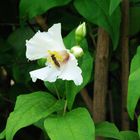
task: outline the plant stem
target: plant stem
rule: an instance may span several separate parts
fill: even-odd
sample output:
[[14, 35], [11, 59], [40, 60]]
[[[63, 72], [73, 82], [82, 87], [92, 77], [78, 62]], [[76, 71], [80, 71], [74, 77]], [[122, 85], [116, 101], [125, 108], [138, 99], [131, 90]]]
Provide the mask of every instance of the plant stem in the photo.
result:
[[114, 117], [113, 110], [114, 112], [113, 102], [112, 95], [111, 91], [108, 92], [109, 104], [110, 114], [110, 118], [111, 122], [114, 122]]
[[[93, 102], [93, 120], [96, 122], [94, 123], [100, 122], [105, 120], [106, 116], [106, 98], [108, 86], [108, 68], [109, 50], [109, 38], [108, 34], [104, 29], [100, 27], [98, 30], [98, 34], [97, 47], [96, 51], [95, 66], [94, 84]], [[103, 139], [98, 137], [97, 140], [101, 140]]]
[[67, 107], [67, 101], [66, 99], [64, 107], [63, 116], [65, 115]]
[[128, 114], [126, 108], [127, 100], [128, 84], [129, 68], [129, 39], [128, 35], [129, 31], [129, 0], [122, 0], [122, 21], [121, 32], [122, 30], [121, 35], [121, 41], [122, 55], [121, 53], [122, 61], [122, 71], [121, 75], [122, 81], [121, 79], [122, 95], [122, 111], [121, 109], [122, 116], [121, 121], [122, 119], [122, 129], [124, 130], [128, 130], [129, 128], [129, 119]]
[[60, 101], [60, 95], [58, 91], [55, 83], [54, 82], [54, 87], [58, 98]]
[[97, 48], [97, 44], [95, 40], [95, 38], [93, 34], [92, 29], [90, 25], [91, 24], [88, 24], [89, 30], [89, 36], [90, 36], [95, 49]]
[[84, 101], [87, 106], [88, 110], [89, 108], [89, 110], [91, 114], [93, 110], [92, 107], [92, 100], [88, 94], [87, 90], [85, 89], [87, 88], [85, 88], [80, 91], [82, 92], [80, 92], [82, 97]]

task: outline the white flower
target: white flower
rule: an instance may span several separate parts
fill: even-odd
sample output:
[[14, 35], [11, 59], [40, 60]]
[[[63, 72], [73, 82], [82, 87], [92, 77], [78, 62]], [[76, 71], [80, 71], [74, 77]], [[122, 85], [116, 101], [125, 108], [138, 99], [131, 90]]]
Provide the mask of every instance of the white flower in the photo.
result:
[[26, 41], [26, 57], [30, 60], [36, 60], [42, 58], [46, 58], [46, 66], [40, 69], [36, 70], [30, 72], [30, 75], [34, 83], [37, 79], [39, 79], [45, 81], [54, 82], [57, 80], [55, 79], [69, 80], [73, 80], [76, 85], [80, 85], [83, 81], [82, 74], [81, 76], [82, 71], [81, 70], [78, 66], [78, 63], [74, 55], [70, 53], [70, 51], [65, 48], [61, 34], [61, 25], [59, 22], [58, 24], [54, 24], [48, 31], [49, 32], [42, 32], [38, 31], [31, 39]]

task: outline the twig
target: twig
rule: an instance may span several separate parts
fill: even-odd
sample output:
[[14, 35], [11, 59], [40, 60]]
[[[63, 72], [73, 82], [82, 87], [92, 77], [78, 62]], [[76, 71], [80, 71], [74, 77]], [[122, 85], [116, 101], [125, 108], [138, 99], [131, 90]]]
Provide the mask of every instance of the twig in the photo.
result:
[[46, 23], [43, 17], [41, 16], [36, 16], [35, 19], [37, 23], [42, 29], [44, 31], [48, 30], [46, 29], [48, 28]]
[[122, 3], [122, 21], [121, 32], [122, 30], [121, 34], [121, 36], [122, 34], [121, 39], [122, 57], [121, 55], [122, 59], [122, 71], [121, 75], [122, 81], [121, 80], [122, 92], [122, 120], [121, 118], [122, 122], [122, 129], [124, 130], [128, 130], [129, 128], [129, 119], [127, 111], [125, 108], [126, 108], [127, 99], [128, 85], [129, 68], [129, 40], [128, 36], [129, 32], [129, 0], [123, 0]]
[[1, 94], [0, 95], [0, 96], [3, 100], [12, 104], [14, 104], [16, 103], [11, 100], [5, 97]]
[[26, 21], [27, 24], [31, 29], [35, 34], [36, 31], [33, 26], [29, 21]]
[[110, 118], [111, 122], [114, 122], [114, 117], [113, 112], [114, 108], [113, 107], [112, 96], [111, 91], [108, 92], [109, 102], [110, 114]]
[[89, 32], [89, 36], [91, 37], [93, 45], [94, 45], [95, 49], [97, 48], [97, 44], [95, 40], [95, 38], [92, 32], [91, 26], [88, 24]]
[[6, 23], [2, 22], [4, 23], [0, 23], [0, 26], [19, 26], [21, 24], [17, 23]]
[[93, 109], [92, 108], [92, 100], [89, 96], [87, 90], [85, 88], [81, 90], [81, 95], [84, 101], [88, 108], [91, 113], [92, 113]]

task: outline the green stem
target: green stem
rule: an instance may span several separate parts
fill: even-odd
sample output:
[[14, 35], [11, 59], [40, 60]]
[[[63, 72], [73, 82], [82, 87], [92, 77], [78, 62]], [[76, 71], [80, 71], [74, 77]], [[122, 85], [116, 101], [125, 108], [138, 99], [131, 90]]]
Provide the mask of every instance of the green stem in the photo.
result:
[[67, 94], [68, 86], [67, 82], [68, 83], [66, 80], [64, 84], [65, 88], [65, 91], [63, 97], [66, 98], [68, 98], [66, 96]]
[[55, 84], [54, 83], [54, 87], [58, 98], [60, 101], [60, 95]]
[[66, 99], [64, 107], [63, 116], [65, 115], [67, 107], [67, 101]]

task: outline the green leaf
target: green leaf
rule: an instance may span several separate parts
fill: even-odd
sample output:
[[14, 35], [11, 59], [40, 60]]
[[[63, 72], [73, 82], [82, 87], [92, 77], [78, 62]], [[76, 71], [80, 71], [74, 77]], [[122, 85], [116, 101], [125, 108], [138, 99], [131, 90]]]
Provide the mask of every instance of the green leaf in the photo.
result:
[[81, 15], [94, 24], [98, 25], [99, 26], [104, 28], [109, 34], [112, 40], [114, 49], [116, 49], [117, 45], [118, 45], [119, 37], [120, 24], [121, 18], [120, 8], [118, 7], [115, 9], [111, 16], [109, 14], [109, 10], [110, 0], [83, 0], [81, 3], [81, 0], [75, 0], [74, 3], [75, 6], [77, 10]]
[[107, 122], [102, 122], [95, 125], [95, 132], [96, 136], [108, 137], [109, 138], [120, 139], [120, 136], [119, 131], [115, 125], [115, 124]]
[[[89, 81], [91, 80], [93, 67], [93, 59], [90, 53], [89, 53], [87, 41], [86, 40], [82, 40], [84, 41], [80, 44], [80, 46], [83, 50], [84, 51], [84, 55], [78, 60], [78, 64], [82, 70], [83, 82], [80, 86], [76, 86], [73, 81], [67, 81], [65, 85], [66, 87], [66, 95], [68, 103], [68, 108], [71, 109], [76, 95], [80, 92], [80, 90], [84, 88]], [[74, 32], [70, 33], [64, 40], [65, 46], [69, 49], [75, 45], [75, 39]]]
[[60, 97], [64, 97], [65, 95], [65, 89], [66, 91], [65, 86], [65, 81], [61, 80], [62, 79], [57, 79], [56, 82], [52, 83], [46, 81], [45, 83], [44, 81], [45, 86], [47, 87], [49, 91], [51, 91], [52, 94], [57, 94], [55, 95], [59, 94]]
[[4, 139], [5, 137], [5, 130], [3, 130], [0, 134], [0, 140]]
[[138, 134], [139, 133], [137, 133], [133, 131], [122, 131], [120, 132], [121, 138], [121, 140], [140, 140], [140, 138]]
[[23, 28], [19, 28], [15, 30], [15, 31], [10, 34], [7, 40], [10, 45], [14, 48], [16, 56], [14, 56], [18, 59], [21, 57], [25, 56], [25, 54], [26, 46], [25, 48], [26, 40], [30, 39], [34, 34], [34, 33], [30, 28], [26, 27], [21, 27]]
[[138, 133], [140, 137], [140, 115], [138, 118]]
[[12, 140], [13, 138], [13, 137], [18, 130], [22, 128], [30, 125], [38, 121], [43, 118], [47, 117], [49, 115], [54, 112], [62, 109], [64, 105], [64, 102], [60, 100], [61, 101], [58, 101], [51, 95], [49, 93], [43, 92], [39, 91], [41, 92], [37, 92], [26, 95], [22, 95], [18, 96], [14, 110], [10, 115], [7, 121], [6, 128], [6, 140]]
[[[53, 93], [59, 92], [61, 96], [66, 95], [66, 96], [68, 103], [68, 108], [71, 109], [74, 101], [75, 97], [80, 91], [91, 79], [92, 75], [93, 63], [93, 59], [88, 50], [88, 46], [86, 40], [84, 40], [80, 45], [83, 49], [84, 51], [84, 55], [78, 60], [78, 64], [82, 70], [83, 82], [80, 86], [76, 86], [73, 81], [66, 81], [58, 80], [54, 83], [45, 82], [45, 86]], [[75, 44], [75, 37], [74, 32], [73, 30], [66, 38], [65, 36], [64, 42], [67, 49], [71, 49]]]
[[0, 65], [3, 66], [9, 66], [12, 62], [13, 61], [12, 57], [13, 53], [13, 49], [12, 49], [11, 45], [9, 45], [6, 41], [1, 38], [0, 39], [0, 47], [1, 45], [0, 53]]
[[109, 14], [112, 15], [114, 11], [119, 5], [121, 1], [122, 0], [110, 0], [110, 1]]
[[46, 119], [44, 124], [45, 126], [45, 128], [48, 134], [51, 139], [52, 140], [62, 140], [60, 139], [69, 140], [95, 140], [95, 131], [94, 124], [87, 110], [83, 108], [78, 108], [74, 110], [71, 110], [73, 111], [67, 113], [63, 116], [57, 116], [51, 117]]
[[140, 1], [140, 0], [128, 0], [133, 4], [134, 4], [138, 5]]
[[31, 80], [30, 75], [29, 77], [29, 72], [32, 71], [32, 70], [37, 68], [37, 64], [33, 62], [31, 63], [28, 62], [25, 55], [26, 54], [26, 50], [25, 43], [26, 45], [26, 40], [31, 38], [34, 34], [34, 33], [30, 28], [24, 27], [23, 28], [19, 28], [10, 34], [7, 41], [8, 41], [8, 43], [12, 46], [14, 54], [12, 60], [13, 60], [12, 67], [13, 76], [15, 81], [21, 83], [26, 83]]
[[133, 58], [131, 63], [130, 76], [129, 74], [128, 89], [127, 104], [127, 108], [129, 116], [130, 114], [131, 119], [134, 119], [134, 114], [137, 103], [140, 97], [140, 85], [139, 87], [140, 83], [140, 47], [138, 47], [136, 55]]
[[24, 21], [28, 19], [28, 18], [30, 19], [34, 17], [42, 14], [48, 11], [49, 9], [60, 6], [63, 6], [69, 3], [72, 0], [21, 0], [20, 3], [19, 9], [20, 11], [20, 19]]
[[140, 31], [140, 17], [139, 19], [140, 15], [140, 7], [139, 6], [135, 7], [137, 6], [133, 7], [131, 7], [130, 10], [130, 21], [129, 19], [130, 23], [130, 30], [129, 28], [130, 32], [129, 30], [130, 34], [130, 35], [134, 35]]

